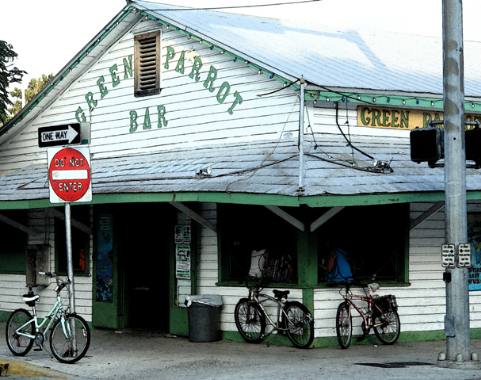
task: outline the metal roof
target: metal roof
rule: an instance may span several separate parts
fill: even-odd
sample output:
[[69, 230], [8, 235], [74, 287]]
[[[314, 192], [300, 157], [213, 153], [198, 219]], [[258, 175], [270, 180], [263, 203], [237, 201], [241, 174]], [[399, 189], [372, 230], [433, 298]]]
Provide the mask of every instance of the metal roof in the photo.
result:
[[[442, 42], [441, 38], [395, 33], [354, 30], [342, 31], [327, 27], [294, 24], [280, 20], [206, 10], [186, 11], [180, 10], [186, 8], [143, 1], [133, 1], [134, 5], [170, 22], [198, 35], [251, 57], [294, 78], [304, 77], [309, 83], [328, 87], [403, 92], [442, 94], [443, 90], [442, 68]], [[481, 41], [464, 41], [465, 95], [471, 97], [481, 97]]]
[[[197, 147], [154, 153], [97, 159], [94, 154], [92, 160], [92, 182], [93, 194], [155, 193], [188, 192], [216, 192], [298, 196], [299, 161], [297, 141], [284, 139], [278, 141], [252, 141], [248, 143]], [[393, 172], [384, 174], [365, 171], [373, 166], [373, 160], [365, 157], [350, 148], [339, 134], [322, 133], [309, 138], [306, 142], [304, 196], [325, 195], [357, 195], [444, 191], [444, 172], [442, 168], [430, 168], [425, 164], [416, 164], [410, 161], [409, 137], [350, 136], [356, 147], [370, 154], [377, 160], [390, 161]], [[0, 177], [0, 201], [48, 199], [47, 164], [7, 172]], [[479, 170], [467, 169], [467, 190], [481, 190]], [[203, 170], [208, 174], [203, 176], [195, 174]]]

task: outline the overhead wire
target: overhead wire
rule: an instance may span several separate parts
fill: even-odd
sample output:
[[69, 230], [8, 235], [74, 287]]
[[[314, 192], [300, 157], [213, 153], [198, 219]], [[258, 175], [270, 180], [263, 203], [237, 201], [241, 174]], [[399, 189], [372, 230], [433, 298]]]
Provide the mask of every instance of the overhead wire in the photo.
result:
[[[317, 140], [313, 129], [310, 122], [310, 118], [308, 110], [306, 105], [306, 112], [308, 123], [308, 131], [309, 129], [314, 142], [314, 149], [325, 155], [327, 158], [322, 157], [318, 155], [310, 153], [305, 153], [308, 156], [334, 164], [358, 170], [367, 172], [384, 174], [394, 172], [390, 166], [390, 162], [388, 163], [383, 161], [377, 160], [372, 156], [366, 153], [352, 144], [350, 132], [350, 125], [348, 121], [348, 114], [347, 103], [346, 106], [346, 120], [348, 127], [349, 139], [343, 132], [338, 120], [338, 107], [336, 110], [336, 124], [339, 130], [347, 142], [349, 147], [351, 147], [352, 160], [347, 162], [344, 160], [336, 160], [332, 155], [322, 150], [318, 150], [321, 146]], [[369, 167], [363, 167], [358, 164], [354, 156], [354, 149], [367, 157], [373, 160], [373, 165]], [[337, 101], [336, 104], [338, 106]]]
[[[279, 137], [274, 147], [271, 152], [265, 155], [259, 166], [253, 169], [248, 177], [242, 179], [245, 180], [251, 178], [256, 172], [258, 170], [271, 165], [264, 165], [268, 157], [272, 156], [277, 149], [282, 139], [283, 134], [285, 129], [289, 122], [289, 120], [293, 111], [288, 113], [287, 118], [279, 134]], [[299, 155], [298, 153], [290, 156], [285, 159], [278, 160], [272, 162], [272, 165], [275, 164], [287, 161]], [[226, 191], [228, 191], [231, 185], [241, 180], [241, 178], [230, 183], [226, 187]], [[292, 110], [297, 106], [297, 102], [293, 104]]]
[[261, 94], [257, 94], [258, 97], [261, 97], [271, 95], [281, 91], [288, 88], [292, 86], [300, 81], [300, 79], [295, 80], [297, 81], [293, 81], [289, 83], [289, 84], [272, 91], [265, 93]]
[[336, 124], [341, 134], [344, 138], [349, 146], [353, 149], [367, 157], [374, 160], [374, 157], [354, 146], [348, 137], [347, 137], [339, 124], [339, 119], [338, 121], [339, 113], [339, 106], [338, 102], [335, 102], [336, 108], [335, 106], [336, 114]]
[[[165, 8], [145, 9], [143, 10], [152, 11], [160, 11], [164, 12], [173, 11], [189, 11], [210, 10], [233, 9], [254, 8], [269, 7], [274, 6], [293, 5], [307, 3], [311, 3], [323, 1], [324, 0], [302, 0], [298, 1], [294, 1], [280, 2], [260, 4], [245, 5], [223, 6], [210, 7], [190, 8]], [[155, 4], [160, 4], [156, 2], [150, 1], [143, 1], [145, 2]]]

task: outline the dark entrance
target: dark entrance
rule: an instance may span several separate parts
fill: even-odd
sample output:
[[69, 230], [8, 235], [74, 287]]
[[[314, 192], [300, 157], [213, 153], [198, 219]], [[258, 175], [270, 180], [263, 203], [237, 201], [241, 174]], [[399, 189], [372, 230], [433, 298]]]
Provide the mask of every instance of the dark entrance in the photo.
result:
[[124, 326], [132, 328], [148, 328], [167, 332], [169, 327], [169, 271], [170, 244], [173, 234], [173, 222], [174, 214], [171, 206], [155, 204], [131, 204], [119, 206], [117, 210], [117, 239], [120, 262], [121, 284], [121, 301], [124, 318]]

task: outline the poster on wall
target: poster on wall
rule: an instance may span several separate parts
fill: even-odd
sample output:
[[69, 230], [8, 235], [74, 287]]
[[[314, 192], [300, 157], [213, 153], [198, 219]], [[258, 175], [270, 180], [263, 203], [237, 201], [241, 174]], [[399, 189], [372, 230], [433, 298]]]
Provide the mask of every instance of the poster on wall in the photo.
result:
[[481, 213], [469, 213], [468, 216], [468, 240], [471, 246], [471, 266], [469, 269], [469, 279], [468, 277], [469, 290], [481, 290]]
[[190, 245], [186, 244], [176, 244], [176, 279], [190, 279], [191, 261], [191, 254]]
[[191, 226], [189, 225], [176, 225], [175, 228], [175, 243], [177, 244], [181, 244], [190, 243], [191, 241]]
[[96, 247], [96, 301], [101, 302], [113, 302], [113, 257], [112, 220], [112, 216], [109, 214], [103, 214], [98, 217]]

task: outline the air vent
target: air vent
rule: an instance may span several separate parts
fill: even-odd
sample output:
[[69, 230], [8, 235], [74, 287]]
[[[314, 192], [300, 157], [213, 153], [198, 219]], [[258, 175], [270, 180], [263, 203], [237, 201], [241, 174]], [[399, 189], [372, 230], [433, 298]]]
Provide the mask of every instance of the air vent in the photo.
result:
[[160, 92], [160, 32], [154, 32], [135, 36], [135, 96], [145, 96], [157, 94]]

